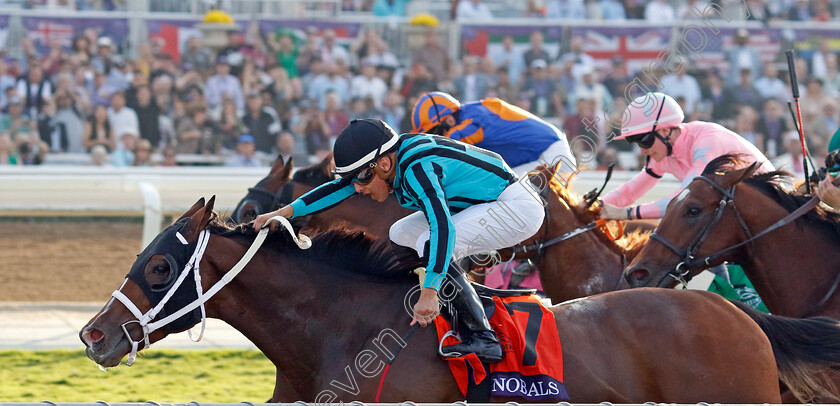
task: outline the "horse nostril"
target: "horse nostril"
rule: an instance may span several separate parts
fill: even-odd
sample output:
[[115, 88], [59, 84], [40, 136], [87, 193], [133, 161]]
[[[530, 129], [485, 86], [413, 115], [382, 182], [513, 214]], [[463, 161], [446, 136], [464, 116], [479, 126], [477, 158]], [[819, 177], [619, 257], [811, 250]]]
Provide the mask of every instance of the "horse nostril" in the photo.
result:
[[82, 340], [88, 347], [92, 348], [98, 344], [100, 344], [104, 341], [105, 335], [101, 330], [94, 328], [86, 331], [82, 334]]

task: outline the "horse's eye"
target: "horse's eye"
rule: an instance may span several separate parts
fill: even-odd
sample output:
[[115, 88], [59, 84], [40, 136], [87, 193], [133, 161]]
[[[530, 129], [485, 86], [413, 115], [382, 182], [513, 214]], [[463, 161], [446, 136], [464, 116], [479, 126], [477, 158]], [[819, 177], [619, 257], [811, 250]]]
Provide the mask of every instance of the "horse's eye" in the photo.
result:
[[694, 217], [694, 216], [698, 216], [701, 212], [702, 211], [700, 208], [696, 207], [690, 207], [688, 210], [688, 215]]
[[168, 266], [162, 265], [155, 265], [152, 270], [154, 274], [159, 275], [163, 275], [167, 274], [169, 270]]

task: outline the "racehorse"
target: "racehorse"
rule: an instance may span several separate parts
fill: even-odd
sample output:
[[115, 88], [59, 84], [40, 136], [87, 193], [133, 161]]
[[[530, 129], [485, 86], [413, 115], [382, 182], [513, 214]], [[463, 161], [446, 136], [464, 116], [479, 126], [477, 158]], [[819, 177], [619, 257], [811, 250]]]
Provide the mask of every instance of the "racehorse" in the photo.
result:
[[[277, 159], [268, 175], [254, 187], [250, 188], [247, 195], [241, 200], [233, 214], [232, 218], [235, 223], [244, 223], [252, 221], [257, 215], [271, 211], [288, 204], [294, 199], [322, 184], [334, 179], [332, 158], [331, 154], [318, 164], [298, 170], [291, 178], [293, 163], [291, 157], [285, 164], [281, 159]], [[387, 236], [390, 227], [395, 221], [414, 212], [401, 206], [392, 194], [383, 203], [375, 203], [358, 196], [351, 198], [329, 211], [328, 215], [320, 213], [305, 217], [301, 223], [308, 231], [328, 229], [335, 226], [361, 227], [375, 236]]]
[[[212, 198], [206, 205], [202, 198], [174, 224], [166, 228], [137, 258], [127, 278], [111, 299], [79, 332], [89, 358], [105, 368], [118, 365], [124, 356], [174, 333], [191, 328], [206, 316], [222, 319], [243, 333], [277, 366], [278, 379], [282, 376], [305, 402], [360, 400], [364, 402], [381, 401], [452, 402], [463, 398], [446, 365], [434, 351], [438, 342], [433, 328], [419, 329], [413, 337], [407, 333], [410, 316], [403, 307], [407, 296], [418, 284], [409, 271], [420, 263], [414, 251], [391, 244], [387, 239], [374, 240], [360, 231], [331, 230], [314, 237], [311, 250], [298, 250], [285, 233], [275, 233], [257, 250], [248, 249], [256, 237], [249, 226], [230, 227], [217, 220]], [[544, 328], [557, 328], [564, 350], [564, 380], [572, 402], [665, 402], [778, 403], [778, 378], [805, 396], [821, 391], [810, 378], [816, 357], [833, 357], [828, 366], [839, 365], [840, 352], [826, 350], [825, 343], [840, 341], [836, 322], [819, 319], [793, 320], [740, 310], [719, 296], [706, 292], [653, 289], [611, 292], [552, 307], [556, 324]], [[236, 262], [245, 255], [254, 255], [244, 267]], [[200, 311], [195, 302], [200, 297], [207, 299]], [[281, 401], [276, 387], [272, 401]], [[383, 360], [391, 361], [386, 376]]]
[[840, 216], [817, 207], [798, 219], [758, 238], [751, 238], [787, 216], [811, 197], [788, 193], [779, 186], [779, 181], [789, 180], [790, 176], [782, 172], [776, 172], [754, 175], [755, 166], [736, 168], [740, 163], [738, 156], [727, 155], [710, 162], [700, 177], [696, 178], [671, 203], [651, 242], [640, 253], [628, 268], [625, 275], [630, 286], [668, 286], [687, 271], [689, 277], [702, 269], [727, 261], [741, 265], [771, 313], [795, 317], [818, 315], [840, 317], [840, 298], [835, 294], [840, 278], [840, 256], [836, 253], [840, 242]]

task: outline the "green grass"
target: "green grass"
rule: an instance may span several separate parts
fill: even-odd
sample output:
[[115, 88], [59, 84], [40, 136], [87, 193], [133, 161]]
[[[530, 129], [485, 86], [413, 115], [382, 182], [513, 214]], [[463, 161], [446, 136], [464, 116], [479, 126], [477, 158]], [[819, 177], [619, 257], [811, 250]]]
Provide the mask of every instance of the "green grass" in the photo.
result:
[[260, 351], [232, 350], [198, 351], [192, 350], [151, 350], [140, 352], [133, 367], [121, 366], [102, 371], [80, 351], [59, 350], [49, 351], [0, 351], [0, 402], [37, 402], [48, 400], [59, 402], [93, 402], [101, 399], [110, 402], [139, 402], [152, 401], [172, 403], [184, 403], [192, 401], [225, 403], [246, 401], [264, 402], [271, 397], [275, 380], [275, 368]]

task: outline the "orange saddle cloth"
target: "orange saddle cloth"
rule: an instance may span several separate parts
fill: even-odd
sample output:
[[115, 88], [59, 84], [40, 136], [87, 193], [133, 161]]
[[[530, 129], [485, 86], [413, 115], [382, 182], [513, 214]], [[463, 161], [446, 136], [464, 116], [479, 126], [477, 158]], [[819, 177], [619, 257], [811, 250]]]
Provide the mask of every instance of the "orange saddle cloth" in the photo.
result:
[[[569, 398], [563, 383], [563, 371], [561, 345], [553, 313], [545, 307], [536, 295], [503, 298], [493, 297], [495, 308], [490, 322], [502, 346], [503, 358], [501, 362], [491, 365], [488, 372], [474, 353], [447, 360], [454, 377], [463, 395], [468, 396], [468, 388], [483, 384], [485, 379], [490, 379], [490, 396], [520, 397], [529, 401], [550, 402], [568, 401]], [[434, 320], [439, 340], [451, 329], [450, 323], [442, 317], [438, 317]], [[450, 336], [443, 342], [443, 346], [455, 344], [459, 342], [455, 337]]]

